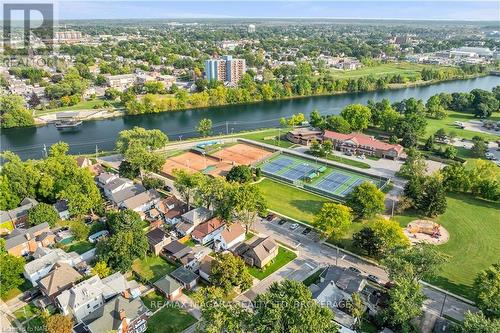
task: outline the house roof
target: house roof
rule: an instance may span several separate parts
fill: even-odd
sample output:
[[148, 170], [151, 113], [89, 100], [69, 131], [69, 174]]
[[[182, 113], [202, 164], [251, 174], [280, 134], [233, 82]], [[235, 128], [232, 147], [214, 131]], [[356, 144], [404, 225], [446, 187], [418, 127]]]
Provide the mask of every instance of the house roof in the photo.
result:
[[175, 197], [174, 196], [170, 196], [170, 197], [164, 199], [159, 202], [156, 206], [156, 207], [160, 212], [164, 214], [165, 217], [171, 219], [179, 216], [183, 214], [188, 210], [187, 205]]
[[203, 223], [202, 223], [195, 227], [191, 234], [194, 238], [201, 239], [206, 236], [217, 230], [225, 225], [225, 223], [221, 220], [219, 218], [215, 217]]
[[132, 210], [152, 201], [159, 199], [161, 197], [159, 193], [158, 193], [156, 189], [151, 189], [147, 191], [146, 191], [127, 199], [123, 201], [122, 205], [128, 209], [132, 209]]
[[133, 185], [111, 194], [110, 200], [112, 200], [115, 204], [119, 204], [126, 200], [135, 196], [147, 190], [145, 188], [143, 185], [139, 184], [135, 184]]
[[153, 246], [162, 242], [168, 237], [164, 231], [158, 228], [155, 228], [147, 233], [146, 236], [148, 240], [149, 244], [153, 245]]
[[212, 262], [215, 260], [213, 258], [209, 256], [205, 256], [201, 262], [199, 267], [199, 271], [204, 273], [209, 276], [211, 273]]
[[181, 285], [173, 278], [167, 275], [163, 278], [155, 282], [154, 285], [157, 288], [161, 291], [168, 295], [171, 294], [177, 290], [181, 289]]
[[46, 276], [39, 281], [39, 283], [47, 292], [49, 296], [61, 291], [65, 289], [70, 285], [82, 277], [74, 268], [69, 265], [65, 263], [58, 263], [52, 271]]
[[176, 240], [172, 242], [171, 242], [164, 247], [164, 249], [166, 252], [174, 257], [179, 259], [192, 252], [192, 250], [190, 247], [183, 244]]
[[102, 184], [106, 184], [112, 180], [118, 178], [118, 175], [113, 173], [107, 172], [102, 172], [97, 176], [97, 180]]
[[37, 235], [44, 231], [49, 231], [50, 229], [49, 224], [46, 222], [39, 224], [27, 229], [18, 228], [14, 230], [11, 234], [7, 236], [5, 244], [5, 248], [8, 250], [14, 247], [24, 243], [28, 241], [28, 237], [31, 239], [37, 237], [34, 235]]
[[56, 211], [60, 213], [68, 210], [68, 204], [67, 200], [58, 200], [53, 206]]
[[119, 294], [118, 296], [109, 301], [88, 316], [83, 319], [89, 329], [93, 332], [109, 332], [118, 330], [122, 322], [120, 315], [120, 311], [123, 311], [127, 319], [134, 320], [149, 311], [140, 298], [128, 299]]
[[344, 291], [349, 294], [361, 291], [366, 282], [364, 278], [358, 274], [347, 269], [345, 269], [335, 266], [329, 266], [321, 275], [325, 282], [333, 281], [338, 288]]
[[24, 270], [28, 275], [34, 274], [39, 271], [48, 266], [51, 266], [58, 262], [75, 262], [79, 261], [79, 255], [75, 252], [66, 252], [58, 248], [54, 248], [56, 249], [51, 249], [44, 255], [25, 264]]
[[239, 223], [233, 223], [225, 228], [222, 232], [221, 235], [224, 240], [226, 243], [230, 243], [240, 236], [245, 233], [245, 230], [243, 226]]
[[170, 273], [171, 276], [181, 283], [185, 284], [189, 284], [196, 280], [199, 276], [186, 268], [182, 266], [181, 266], [177, 268], [177, 269]]
[[103, 186], [104, 189], [112, 192], [113, 191], [121, 186], [125, 184], [130, 184], [131, 187], [132, 185], [132, 181], [128, 179], [124, 178], [116, 178], [118, 179], [114, 179], [104, 185]]
[[308, 128], [298, 128], [290, 131], [289, 132], [291, 135], [300, 137], [305, 136], [310, 136], [321, 135], [322, 133], [321, 131], [315, 130]]
[[354, 142], [359, 145], [371, 147], [382, 150], [387, 151], [393, 149], [400, 153], [403, 151], [403, 147], [398, 144], [390, 144], [376, 139], [372, 136], [370, 136], [360, 133], [355, 133], [345, 134], [326, 130], [323, 135], [325, 138], [343, 141], [349, 140]]
[[247, 251], [250, 251], [254, 253], [256, 257], [262, 260], [268, 257], [278, 246], [278, 245], [273, 239], [269, 237], [263, 238], [256, 237], [256, 239], [254, 239], [250, 240], [249, 245], [249, 250]]
[[19, 207], [13, 209], [8, 211], [0, 211], [0, 223], [1, 223], [18, 219], [26, 215], [29, 209], [37, 205], [39, 203], [34, 199], [28, 198], [24, 198], [21, 203]]
[[182, 215], [182, 219], [187, 222], [192, 224], [197, 225], [207, 220], [212, 216], [212, 212], [209, 210], [203, 207], [199, 207], [185, 213]]

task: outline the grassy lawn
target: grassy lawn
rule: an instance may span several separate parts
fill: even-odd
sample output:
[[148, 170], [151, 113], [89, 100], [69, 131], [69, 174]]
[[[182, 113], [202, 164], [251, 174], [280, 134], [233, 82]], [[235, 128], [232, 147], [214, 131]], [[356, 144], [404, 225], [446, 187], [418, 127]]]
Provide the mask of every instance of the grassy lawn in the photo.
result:
[[260, 280], [261, 280], [278, 270], [285, 265], [296, 258], [297, 256], [295, 253], [281, 246], [279, 246], [278, 254], [271, 263], [262, 270], [256, 267], [250, 267], [249, 271], [251, 275]]
[[183, 331], [190, 326], [196, 323], [196, 319], [192, 316], [186, 311], [176, 306], [172, 305], [168, 305], [162, 309], [157, 313], [148, 319], [148, 327], [146, 332], [151, 333], [179, 333]]
[[359, 161], [345, 158], [340, 156], [334, 155], [332, 154], [327, 157], [327, 159], [333, 161], [344, 164], [360, 168], [364, 169], [368, 169], [372, 167], [369, 164]]
[[400, 63], [393, 63], [381, 64], [374, 66], [369, 67], [365, 66], [357, 70], [348, 71], [336, 70], [332, 70], [332, 76], [339, 78], [356, 78], [364, 76], [384, 76], [390, 74], [399, 74], [407, 76], [416, 76], [423, 68], [428, 67], [432, 67], [434, 66], [423, 65], [405, 62]]
[[[478, 118], [475, 118], [473, 114], [468, 113], [464, 113], [452, 111], [448, 111], [448, 116], [443, 119], [427, 119], [426, 136], [433, 134], [439, 129], [443, 128], [448, 133], [453, 131], [457, 136], [462, 138], [471, 139], [475, 136], [480, 136], [486, 139], [491, 141], [500, 139], [500, 135], [496, 135], [483, 133], [467, 130], [461, 129], [454, 125], [454, 121], [465, 122], [472, 120], [478, 120]], [[493, 115], [488, 119], [494, 121], [500, 121], [500, 116]]]
[[146, 306], [152, 311], [154, 311], [160, 307], [163, 302], [166, 302], [166, 298], [162, 295], [156, 292], [157, 291], [153, 291], [141, 297], [141, 299]]
[[332, 200], [319, 196], [309, 192], [268, 179], [263, 179], [258, 185], [267, 201], [269, 209], [307, 223], [312, 224], [314, 216], [321, 208], [324, 203]]
[[38, 316], [23, 324], [24, 329], [29, 333], [41, 333], [45, 332], [44, 324], [42, 318]]
[[133, 263], [132, 270], [142, 278], [149, 281], [153, 282], [163, 277], [177, 268], [175, 265], [169, 263], [161, 257], [157, 256], [147, 256], [142, 259], [136, 259]]
[[12, 289], [5, 294], [2, 298], [3, 301], [6, 301], [11, 299], [32, 288], [33, 287], [30, 281], [24, 279], [24, 283], [20, 286], [17, 288]]
[[[285, 135], [289, 130], [284, 128], [282, 129], [272, 129], [260, 132], [243, 133], [237, 137], [244, 138], [272, 145], [278, 146], [284, 148], [288, 148], [295, 144], [285, 139]], [[277, 137], [281, 134], [281, 138], [278, 142]]]
[[87, 240], [83, 240], [81, 241], [77, 241], [71, 244], [67, 247], [67, 252], [71, 252], [73, 251], [79, 254], [85, 253], [86, 252], [94, 248], [95, 246], [95, 244], [91, 243]]
[[194, 247], [198, 244], [191, 238], [188, 239], [182, 243], [185, 245], [190, 247]]
[[245, 240], [248, 240], [255, 236], [252, 232], [247, 232], [245, 235]]
[[321, 268], [314, 273], [307, 277], [303, 282], [305, 285], [309, 287], [311, 285], [317, 282], [318, 282], [319, 278], [321, 274], [324, 270], [325, 269]]
[[31, 303], [27, 304], [23, 307], [19, 309], [14, 312], [14, 317], [21, 322], [23, 322], [28, 319], [31, 318], [40, 313], [40, 310], [35, 306]]
[[[450, 240], [445, 244], [438, 246], [442, 251], [452, 256], [450, 262], [446, 264], [438, 277], [430, 281], [434, 284], [457, 294], [472, 298], [473, 294], [472, 286], [474, 278], [478, 272], [488, 267], [492, 264], [500, 262], [500, 228], [498, 217], [500, 213], [500, 205], [476, 199], [468, 195], [449, 194], [447, 212], [435, 220], [450, 232]], [[415, 214], [408, 214], [395, 217], [403, 227], [411, 221], [419, 217]]]

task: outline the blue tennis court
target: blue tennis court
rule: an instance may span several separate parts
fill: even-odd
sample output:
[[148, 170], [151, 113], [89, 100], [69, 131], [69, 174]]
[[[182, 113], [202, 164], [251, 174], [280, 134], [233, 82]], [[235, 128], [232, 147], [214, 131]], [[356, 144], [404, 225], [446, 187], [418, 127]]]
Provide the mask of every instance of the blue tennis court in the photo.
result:
[[355, 187], [367, 181], [366, 179], [358, 179], [351, 184], [345, 189], [341, 192], [341, 195], [345, 196], [351, 192], [352, 192]]
[[291, 180], [296, 180], [301, 179], [305, 177], [313, 171], [315, 170], [315, 168], [307, 164], [299, 164], [294, 166], [285, 172], [282, 176]]
[[315, 185], [315, 187], [316, 187], [329, 192], [333, 192], [346, 182], [351, 178], [350, 176], [339, 173], [333, 172], [327, 176]]
[[263, 171], [271, 173], [276, 173], [290, 165], [294, 163], [294, 159], [284, 157], [280, 157], [276, 159], [265, 163], [262, 168]]

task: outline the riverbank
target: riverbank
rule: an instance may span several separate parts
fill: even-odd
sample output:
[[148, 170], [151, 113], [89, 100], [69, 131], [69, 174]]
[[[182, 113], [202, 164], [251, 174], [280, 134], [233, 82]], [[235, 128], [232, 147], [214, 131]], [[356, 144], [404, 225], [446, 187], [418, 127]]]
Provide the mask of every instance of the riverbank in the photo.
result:
[[[388, 84], [388, 87], [384, 89], [371, 89], [355, 92], [343, 91], [331, 93], [316, 94], [284, 97], [278, 99], [264, 100], [259, 100], [242, 103], [228, 103], [209, 106], [196, 107], [192, 106], [170, 110], [159, 111], [158, 114], [171, 112], [184, 112], [188, 110], [201, 110], [216, 107], [239, 106], [257, 104], [265, 102], [275, 102], [300, 99], [315, 97], [335, 96], [362, 93], [387, 91], [429, 86], [449, 82], [475, 79], [488, 76], [491, 73], [479, 73], [457, 78], [438, 80], [431, 80], [427, 81], [421, 80], [413, 82], [409, 82], [402, 84]], [[106, 119], [127, 116], [140, 116], [148, 114], [156, 114], [158, 113], [149, 113], [133, 115], [127, 114], [124, 107], [119, 108], [115, 106], [114, 109], [106, 108], [86, 110], [87, 109], [77, 110], [74, 106], [70, 106], [67, 110], [60, 108], [54, 109], [52, 112], [49, 110], [35, 118], [36, 126], [43, 126], [55, 120], [55, 113], [70, 113], [77, 112], [81, 113], [90, 112], [100, 112], [102, 114], [83, 117], [80, 117], [82, 121], [86, 121]], [[160, 97], [164, 95], [156, 95]]]

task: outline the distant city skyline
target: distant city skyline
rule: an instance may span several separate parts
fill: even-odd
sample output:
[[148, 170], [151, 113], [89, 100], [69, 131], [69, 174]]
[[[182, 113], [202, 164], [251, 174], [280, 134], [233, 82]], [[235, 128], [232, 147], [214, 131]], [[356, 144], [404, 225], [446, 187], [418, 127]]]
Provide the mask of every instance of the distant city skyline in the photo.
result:
[[495, 21], [500, 17], [500, 2], [496, 1], [318, 1], [262, 1], [112, 1], [57, 1], [57, 15], [60, 20], [78, 19], [144, 19], [163, 18], [167, 19], [208, 18], [325, 18], [340, 19], [373, 19], [396, 20], [462, 20]]

